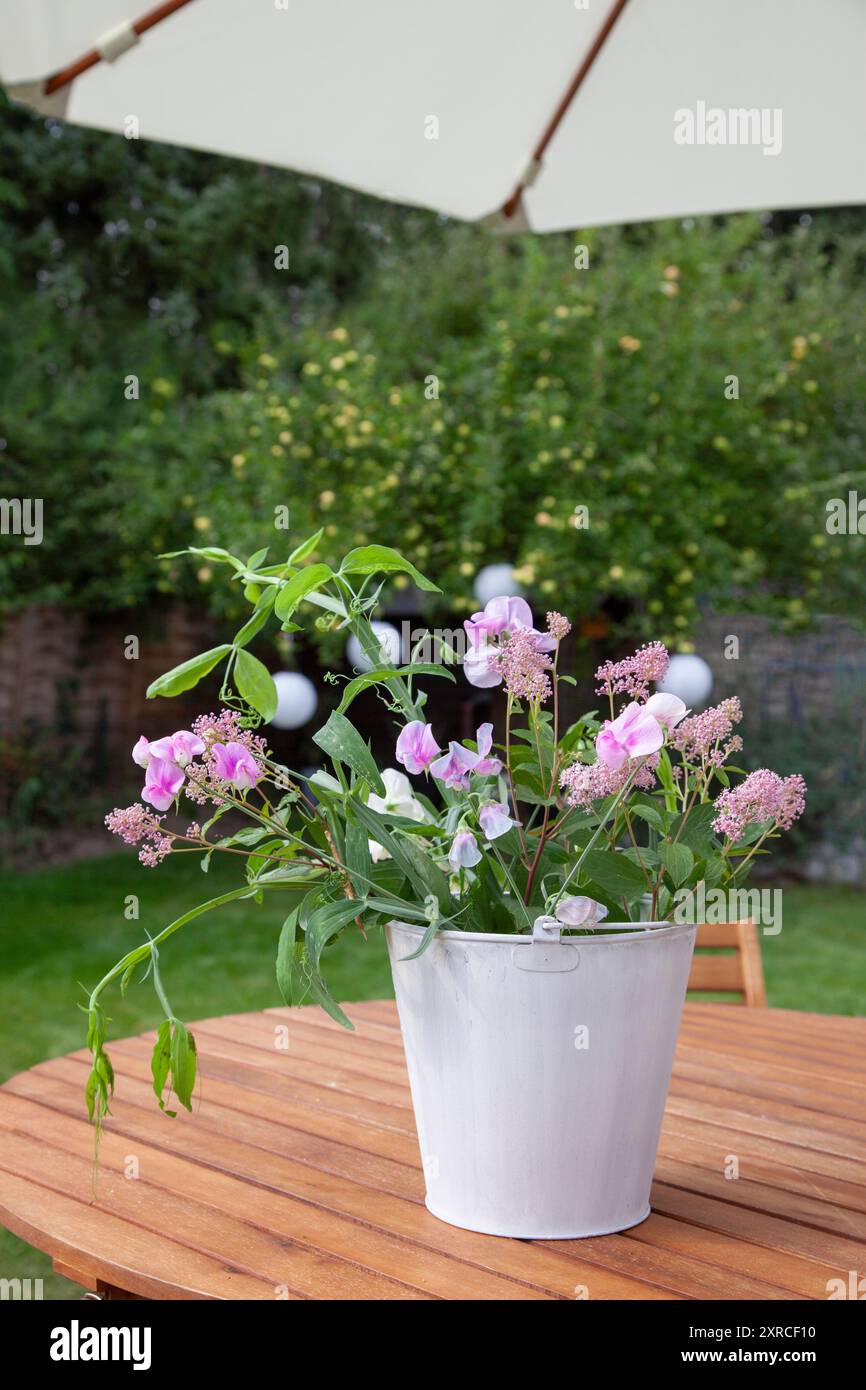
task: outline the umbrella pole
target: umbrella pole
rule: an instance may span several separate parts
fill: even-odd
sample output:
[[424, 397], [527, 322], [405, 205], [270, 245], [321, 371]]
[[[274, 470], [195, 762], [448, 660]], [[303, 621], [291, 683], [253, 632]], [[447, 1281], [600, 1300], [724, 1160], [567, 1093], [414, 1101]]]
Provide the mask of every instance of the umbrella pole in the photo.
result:
[[530, 163], [501, 209], [504, 218], [511, 218], [518, 209], [524, 191], [534, 181], [546, 150], [552, 138], [593, 65], [616, 22], [625, 7], [627, 0], [616, 0], [593, 42], [557, 106], [533, 152]]
[[74, 79], [103, 60], [112, 61], [128, 48], [132, 46], [143, 33], [188, 4], [191, 0], [166, 0], [166, 2], [147, 12], [131, 24], [120, 26], [98, 41], [97, 45], [67, 67], [53, 74], [45, 81], [43, 92], [47, 96], [70, 84]]

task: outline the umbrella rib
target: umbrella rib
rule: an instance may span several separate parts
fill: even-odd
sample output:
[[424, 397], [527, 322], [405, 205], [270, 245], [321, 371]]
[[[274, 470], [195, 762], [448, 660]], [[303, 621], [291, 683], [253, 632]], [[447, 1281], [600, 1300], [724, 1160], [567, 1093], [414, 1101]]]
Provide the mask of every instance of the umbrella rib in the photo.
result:
[[519, 206], [523, 193], [534, 178], [546, 150], [578, 91], [584, 82], [617, 20], [625, 7], [627, 0], [615, 0], [599, 31], [555, 109], [532, 154], [530, 163], [501, 209], [503, 217], [511, 218]]
[[[100, 47], [95, 47], [66, 67], [52, 74], [44, 83], [44, 95], [49, 95], [68, 85], [81, 74], [102, 61], [105, 56]], [[188, 4], [191, 0], [168, 0], [148, 11], [128, 27], [130, 34], [136, 38]]]

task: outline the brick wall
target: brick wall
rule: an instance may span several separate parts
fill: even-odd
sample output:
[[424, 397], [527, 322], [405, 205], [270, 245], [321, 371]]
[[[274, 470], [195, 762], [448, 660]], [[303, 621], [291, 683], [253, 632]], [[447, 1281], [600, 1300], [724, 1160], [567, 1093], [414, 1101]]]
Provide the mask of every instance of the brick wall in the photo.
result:
[[[87, 750], [90, 774], [98, 781], [107, 776], [110, 760], [120, 751], [129, 749], [142, 731], [151, 736], [163, 731], [166, 710], [144, 696], [147, 686], [156, 676], [215, 642], [211, 622], [193, 610], [175, 607], [150, 611], [145, 622], [128, 614], [113, 616], [87, 615], [40, 604], [8, 616], [0, 633], [0, 734], [24, 736], [38, 728], [74, 730], [77, 743]], [[174, 728], [202, 708], [202, 690], [172, 701], [170, 722]], [[139, 659], [124, 656], [126, 639], [134, 634], [139, 640]], [[215, 688], [204, 687], [210, 700], [215, 699]]]
[[[698, 652], [712, 667], [714, 676], [713, 703], [731, 694], [739, 694], [748, 719], [753, 725], [782, 720], [797, 722], [822, 715], [846, 698], [861, 697], [866, 683], [866, 635], [842, 620], [827, 615], [812, 632], [790, 635], [773, 632], [769, 623], [758, 615], [730, 616], [709, 615], [703, 621], [694, 641]], [[735, 659], [725, 658], [725, 642], [731, 634], [739, 639], [739, 656]]]

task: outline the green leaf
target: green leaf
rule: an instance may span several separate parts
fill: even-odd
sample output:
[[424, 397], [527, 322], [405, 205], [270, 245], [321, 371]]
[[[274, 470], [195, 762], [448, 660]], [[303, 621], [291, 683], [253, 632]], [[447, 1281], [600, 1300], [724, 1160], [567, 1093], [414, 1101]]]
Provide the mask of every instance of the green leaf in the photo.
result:
[[275, 602], [275, 611], [282, 621], [290, 619], [303, 599], [309, 594], [334, 577], [329, 565], [318, 563], [301, 570], [290, 578], [280, 589]]
[[288, 563], [290, 566], [298, 564], [315, 550], [321, 540], [325, 528], [320, 529], [296, 547], [289, 557]]
[[278, 986], [285, 1003], [291, 1007], [293, 1000], [294, 973], [297, 965], [296, 948], [296, 932], [300, 908], [296, 907], [285, 919], [280, 933], [276, 963], [276, 977]]
[[326, 724], [313, 735], [313, 741], [336, 762], [344, 763], [359, 777], [366, 781], [378, 795], [385, 796], [385, 788], [374, 760], [367, 745], [352, 724], [339, 712], [333, 710]]
[[421, 898], [433, 893], [443, 915], [447, 915], [452, 906], [448, 882], [444, 874], [434, 865], [420, 846], [414, 844], [409, 836], [405, 838], [392, 832], [385, 817], [356, 798], [352, 798], [350, 803], [352, 812], [375, 840], [387, 850]]
[[368, 845], [368, 837], [362, 826], [352, 821], [347, 821], [345, 827], [345, 863], [350, 877], [359, 879], [355, 885], [362, 893], [366, 891], [372, 872], [372, 862]]
[[632, 815], [637, 816], [649, 824], [655, 829], [664, 834], [666, 829], [664, 817], [658, 807], [651, 805], [638, 803], [633, 805], [630, 809]]
[[719, 854], [710, 854], [704, 862], [701, 875], [707, 886], [715, 886], [723, 882], [728, 873], [729, 866], [725, 857]]
[[269, 548], [267, 546], [258, 550], [250, 556], [246, 563], [246, 569], [251, 570], [257, 570], [263, 563], [267, 556]]
[[276, 687], [272, 677], [261, 661], [246, 650], [242, 649], [238, 651], [234, 670], [234, 676], [240, 695], [267, 721], [271, 720], [276, 712], [278, 701]]
[[341, 573], [352, 574], [366, 574], [400, 572], [407, 573], [419, 588], [428, 592], [440, 593], [440, 589], [422, 574], [396, 550], [388, 546], [370, 545], [352, 550], [344, 558], [341, 565]]
[[694, 856], [691, 849], [687, 845], [664, 840], [659, 842], [657, 849], [660, 862], [664, 865], [676, 888], [688, 878], [694, 863]]
[[342, 713], [362, 691], [378, 683], [383, 683], [391, 679], [424, 674], [441, 676], [455, 682], [455, 675], [444, 666], [431, 663], [415, 663], [402, 667], [381, 667], [362, 674], [349, 681], [345, 688], [337, 711]]
[[323, 948], [331, 938], [344, 928], [346, 922], [365, 910], [363, 901], [352, 902], [345, 900], [331, 901], [317, 905], [318, 897], [317, 889], [306, 895], [299, 909], [300, 922], [305, 932], [305, 942], [298, 954], [298, 968], [311, 995], [331, 1017], [349, 1030], [353, 1030], [354, 1026], [334, 999], [323, 979], [319, 967], [319, 959]]
[[407, 956], [398, 958], [398, 963], [410, 961], [418, 958], [427, 950], [435, 935], [442, 925], [441, 921], [437, 920], [428, 924], [428, 925], [417, 948]]
[[637, 866], [622, 854], [614, 851], [594, 849], [587, 852], [584, 858], [583, 867], [593, 881], [614, 898], [624, 898], [628, 901], [634, 900], [647, 891], [646, 877]]
[[159, 696], [171, 697], [191, 689], [218, 664], [220, 660], [231, 652], [232, 648], [230, 644], [222, 644], [182, 663], [159, 677], [150, 684], [146, 692], [147, 698]]
[[189, 547], [183, 550], [162, 553], [158, 558], [163, 559], [175, 558], [189, 554], [217, 563], [228, 563], [239, 571], [244, 569], [243, 562], [238, 558], [223, 548], [217, 547]]
[[272, 588], [268, 588], [260, 598], [253, 613], [247, 621], [239, 630], [235, 636], [233, 644], [237, 649], [246, 646], [252, 639], [266, 624], [269, 620], [277, 592]]
[[325, 903], [313, 911], [304, 922], [307, 953], [310, 963], [318, 971], [322, 951], [329, 941], [365, 910], [365, 903], [364, 899], [352, 900], [345, 899]]
[[156, 1041], [153, 1048], [151, 1060], [151, 1068], [154, 1092], [160, 1104], [160, 1108], [164, 1109], [163, 1093], [170, 1066], [171, 1056], [171, 1021], [165, 1018], [159, 1027]]
[[369, 911], [374, 911], [395, 920], [404, 919], [421, 924], [426, 924], [429, 920], [426, 911], [399, 898], [381, 898], [374, 895], [366, 899], [366, 906]]
[[172, 1021], [170, 1057], [173, 1090], [179, 1102], [185, 1106], [188, 1110], [192, 1110], [192, 1094], [195, 1082], [197, 1063], [197, 1051], [194, 1037], [178, 1019]]
[[325, 1011], [333, 1019], [349, 1031], [354, 1031], [354, 1025], [332, 996], [320, 974], [312, 968], [305, 952], [301, 953], [301, 965], [306, 967], [305, 979], [312, 997]]
[[658, 861], [658, 855], [656, 851], [644, 846], [637, 847], [629, 846], [619, 852], [627, 857], [640, 868], [641, 864], [651, 871], [657, 867]]
[[711, 824], [718, 813], [711, 801], [694, 806], [687, 814], [678, 816], [671, 826], [671, 832], [678, 842], [688, 846], [699, 853], [705, 853], [715, 841], [716, 837]]
[[[260, 845], [258, 849], [246, 859], [246, 869], [248, 881], [252, 882], [268, 869], [275, 867], [274, 860], [290, 856], [295, 851], [282, 838], [273, 838]], [[310, 867], [305, 863], [304, 868]]]

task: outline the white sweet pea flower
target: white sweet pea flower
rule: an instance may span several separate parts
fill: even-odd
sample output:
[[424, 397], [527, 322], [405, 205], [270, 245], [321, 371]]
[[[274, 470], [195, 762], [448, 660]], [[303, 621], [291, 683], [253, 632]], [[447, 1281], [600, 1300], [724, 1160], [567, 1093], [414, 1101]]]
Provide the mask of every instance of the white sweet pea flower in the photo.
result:
[[565, 896], [556, 905], [554, 914], [557, 921], [565, 925], [573, 927], [591, 926], [608, 916], [608, 908], [585, 896]]
[[657, 722], [670, 732], [689, 712], [683, 700], [674, 694], [658, 692], [649, 697], [643, 707], [644, 712], [653, 716]]
[[[405, 774], [393, 768], [387, 768], [381, 774], [386, 793], [384, 798], [372, 793], [367, 799], [367, 806], [381, 814], [394, 815], [419, 822], [427, 819], [426, 813], [420, 802], [414, 797], [411, 783]], [[377, 863], [390, 858], [390, 853], [375, 840], [369, 839], [368, 846], [372, 861]]]

